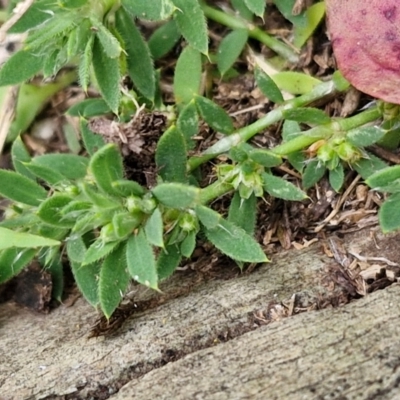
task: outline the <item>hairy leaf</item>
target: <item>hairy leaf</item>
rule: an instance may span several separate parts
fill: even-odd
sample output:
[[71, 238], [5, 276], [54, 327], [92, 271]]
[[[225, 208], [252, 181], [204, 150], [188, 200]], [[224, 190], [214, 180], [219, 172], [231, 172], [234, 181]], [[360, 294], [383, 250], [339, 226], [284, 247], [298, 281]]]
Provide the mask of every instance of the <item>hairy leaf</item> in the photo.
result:
[[168, 130], [164, 132], [158, 142], [155, 157], [156, 164], [160, 175], [164, 181], [185, 183], [187, 179], [186, 165], [187, 159], [185, 140], [181, 132], [173, 125]]
[[270, 100], [275, 103], [279, 104], [284, 102], [283, 96], [280, 90], [272, 78], [271, 78], [263, 71], [259, 67], [255, 67], [255, 76], [256, 82], [258, 86], [264, 95]]
[[183, 50], [178, 59], [175, 70], [174, 81], [173, 87], [174, 91], [175, 101], [178, 103], [189, 103], [199, 92], [201, 81], [201, 55], [197, 50], [189, 46]]
[[147, 20], [154, 21], [159, 21], [168, 19], [171, 15], [175, 8], [171, 0], [153, 0], [149, 1], [137, 0], [122, 0], [122, 6], [131, 14], [136, 17]]
[[152, 191], [157, 200], [168, 207], [175, 208], [184, 208], [193, 207], [199, 200], [200, 193], [200, 189], [196, 187], [182, 184], [178, 183], [163, 183], [156, 186]]
[[153, 250], [145, 235], [144, 231], [141, 229], [136, 235], [132, 235], [128, 240], [126, 255], [129, 272], [135, 281], [154, 289], [158, 289], [158, 281], [157, 268]]
[[198, 134], [199, 128], [199, 120], [196, 106], [193, 100], [187, 104], [183, 108], [180, 113], [177, 122], [177, 127], [184, 137], [186, 142], [187, 149], [193, 149], [195, 144], [192, 138]]
[[64, 207], [68, 205], [72, 200], [70, 196], [63, 194], [57, 193], [42, 202], [38, 210], [38, 215], [42, 220], [48, 224], [53, 225], [59, 227], [68, 227], [72, 228], [76, 222], [74, 218], [69, 220], [62, 215], [61, 213]]
[[215, 245], [218, 249], [231, 258], [238, 261], [259, 263], [260, 262], [268, 262], [268, 259], [265, 255], [260, 246], [251, 236], [247, 234], [245, 230], [226, 220], [221, 219], [217, 227], [212, 229], [205, 228], [205, 234], [208, 240]]
[[30, 179], [15, 172], [0, 169], [0, 194], [5, 197], [15, 201], [34, 206], [39, 205], [47, 196], [46, 190], [34, 182]]
[[230, 69], [237, 59], [243, 50], [247, 42], [248, 36], [248, 31], [245, 29], [238, 29], [234, 30], [224, 37], [220, 44], [218, 48], [217, 55], [217, 65], [220, 72], [222, 76]]
[[130, 277], [127, 269], [126, 248], [126, 244], [124, 243], [107, 256], [101, 267], [99, 279], [99, 298], [101, 309], [108, 320], [122, 299], [128, 285]]
[[158, 279], [161, 280], [165, 279], [171, 275], [175, 271], [179, 264], [182, 258], [182, 256], [177, 245], [173, 244], [174, 245], [169, 245], [164, 249], [162, 249], [158, 257], [157, 262], [157, 269]]
[[17, 232], [0, 226], [0, 250], [2, 250], [14, 247], [19, 248], [33, 248], [49, 246], [55, 246], [60, 245], [60, 242], [55, 240], [46, 238], [39, 236], [23, 232]]
[[232, 120], [225, 110], [218, 105], [212, 101], [204, 97], [200, 96], [196, 96], [195, 100], [200, 114], [205, 121], [210, 126], [215, 130], [222, 133], [229, 134], [233, 132], [234, 128]]
[[156, 60], [166, 55], [170, 51], [171, 51], [178, 41], [181, 36], [179, 31], [175, 20], [171, 20], [166, 23], [162, 25], [157, 29], [153, 33], [149, 39], [148, 44], [152, 57]]
[[146, 222], [144, 229], [145, 231], [146, 237], [149, 243], [155, 246], [164, 248], [163, 235], [163, 222], [162, 215], [159, 209], [160, 208], [156, 208], [152, 214]]
[[89, 167], [98, 185], [105, 193], [113, 195], [115, 190], [112, 184], [116, 181], [123, 179], [123, 169], [122, 158], [118, 148], [115, 144], [110, 143], [104, 146], [93, 155], [90, 161]]
[[244, 0], [244, 1], [247, 6], [252, 12], [258, 16], [263, 17], [266, 4], [265, 0]]
[[138, 29], [124, 9], [120, 8], [116, 14], [116, 28], [121, 35], [125, 43], [125, 49], [127, 53], [127, 62], [129, 75], [137, 88], [144, 96], [150, 100], [154, 100], [156, 88], [155, 83], [155, 73], [150, 51], [146, 42]]
[[199, 4], [198, 0], [172, 0], [177, 9], [174, 14], [179, 29], [183, 36], [193, 48], [204, 54], [208, 54], [208, 34], [205, 16]]
[[33, 158], [32, 163], [50, 168], [62, 175], [66, 178], [72, 180], [80, 179], [85, 177], [87, 168], [89, 163], [89, 158], [73, 154], [67, 154], [61, 153], [59, 154], [47, 154]]
[[303, 191], [298, 188], [293, 184], [279, 177], [277, 177], [267, 173], [264, 173], [262, 176], [264, 190], [276, 198], [280, 198], [285, 200], [298, 201], [303, 200], [308, 197]]
[[93, 52], [92, 63], [98, 86], [103, 97], [114, 113], [118, 112], [120, 97], [120, 89], [119, 87], [120, 79], [119, 60], [115, 58], [110, 58], [106, 53], [99, 39], [95, 38], [93, 46]]
[[234, 196], [231, 202], [229, 209], [228, 220], [238, 226], [245, 230], [249, 235], [253, 235], [255, 228], [257, 212], [257, 201], [256, 197], [253, 192], [248, 199], [242, 199], [239, 194], [239, 192], [235, 192]]
[[20, 50], [8, 59], [3, 65], [0, 70], [0, 86], [13, 85], [21, 83], [31, 78], [40, 71], [44, 63], [44, 58], [39, 55], [34, 51]]
[[75, 281], [80, 291], [84, 297], [94, 308], [99, 304], [98, 284], [101, 267], [101, 263], [96, 263], [89, 265], [83, 266], [78, 263], [73, 261], [71, 264], [71, 269], [74, 276]]
[[5, 282], [15, 276], [26, 266], [31, 262], [35, 255], [37, 251], [34, 249], [29, 249], [9, 248], [4, 250], [0, 251], [0, 283]]

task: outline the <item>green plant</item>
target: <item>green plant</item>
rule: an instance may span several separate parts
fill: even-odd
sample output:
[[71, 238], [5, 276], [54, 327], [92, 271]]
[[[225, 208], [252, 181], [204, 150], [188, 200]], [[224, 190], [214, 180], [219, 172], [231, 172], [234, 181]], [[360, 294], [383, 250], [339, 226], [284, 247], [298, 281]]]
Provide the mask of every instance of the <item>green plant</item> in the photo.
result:
[[[257, 199], [266, 195], [299, 202], [308, 196], [299, 188], [273, 172], [286, 159], [302, 176], [304, 189], [311, 187], [328, 171], [330, 184], [338, 192], [344, 184], [344, 168], [351, 166], [373, 185], [389, 182], [385, 163], [368, 152], [367, 147], [382, 140], [397, 129], [397, 115], [379, 126], [367, 126], [387, 114], [387, 106], [374, 105], [349, 118], [332, 118], [310, 104], [325, 97], [348, 89], [349, 83], [337, 72], [325, 83], [299, 72], [278, 71], [286, 64], [298, 62], [298, 53], [281, 41], [268, 35], [254, 25], [253, 19], [264, 14], [265, 0], [232, 0], [233, 10], [222, 11], [199, 0], [118, 1], [70, 0], [59, 1], [37, 0], [12, 28], [12, 32], [29, 32], [24, 45], [0, 70], [0, 85], [16, 85], [41, 72], [45, 78], [54, 76], [64, 66], [76, 66], [83, 90], [94, 84], [102, 98], [89, 99], [71, 108], [67, 113], [80, 118], [81, 137], [88, 155], [50, 154], [31, 158], [20, 139], [14, 140], [11, 150], [15, 172], [0, 170], [0, 194], [11, 200], [0, 223], [0, 284], [17, 274], [35, 257], [53, 274], [54, 297], [61, 299], [63, 285], [62, 254], [66, 254], [78, 286], [86, 299], [109, 318], [119, 303], [131, 278], [157, 291], [160, 281], [173, 273], [182, 259], [191, 257], [200, 235], [242, 266], [245, 262], [255, 263], [269, 261], [260, 246], [253, 238], [257, 213]], [[154, 187], [146, 187], [126, 178], [119, 148], [90, 131], [88, 120], [94, 116], [115, 114], [124, 122], [140, 115], [140, 104], [145, 104], [148, 110], [160, 109], [168, 115], [168, 125], [158, 142], [155, 158], [158, 173]], [[234, 63], [247, 44], [250, 36], [275, 50], [277, 56], [267, 61], [255, 54], [253, 58], [255, 80], [261, 92], [275, 104], [274, 108], [254, 123], [237, 129], [226, 111], [206, 96], [202, 75], [209, 61], [216, 61], [212, 71], [221, 78], [235, 74]], [[159, 90], [160, 74], [155, 69], [153, 60], [163, 57], [179, 40], [182, 35], [186, 43], [176, 62], [173, 86], [175, 106], [172, 110], [164, 105]], [[290, 14], [295, 0], [276, 1], [276, 6], [295, 26], [295, 46], [302, 47], [323, 17], [324, 3], [314, 4], [298, 18]], [[272, 149], [260, 149], [248, 143], [254, 135], [283, 120], [282, 143]], [[194, 147], [200, 119], [222, 136], [204, 152], [188, 157]], [[216, 55], [208, 51], [207, 17], [232, 29], [219, 44]], [[199, 167], [222, 154], [226, 154], [226, 162], [217, 163], [212, 183], [204, 186]], [[228, 193], [233, 193], [227, 216], [223, 216], [209, 206], [212, 201]], [[135, 18], [162, 22], [146, 41], [135, 22]], [[123, 87], [121, 77], [127, 75], [131, 80], [131, 86]], [[285, 101], [282, 91], [289, 92], [293, 98]], [[397, 172], [389, 172], [390, 177], [397, 179]], [[381, 176], [371, 175], [380, 170]]]

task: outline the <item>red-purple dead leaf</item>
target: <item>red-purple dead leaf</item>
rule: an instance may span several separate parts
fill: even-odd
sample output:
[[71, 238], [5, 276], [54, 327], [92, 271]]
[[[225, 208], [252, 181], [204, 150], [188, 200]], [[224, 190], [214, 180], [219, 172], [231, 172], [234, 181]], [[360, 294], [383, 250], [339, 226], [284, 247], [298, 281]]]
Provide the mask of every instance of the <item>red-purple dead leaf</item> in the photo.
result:
[[339, 69], [349, 82], [359, 90], [375, 97], [391, 103], [400, 104], [400, 0], [326, 0], [326, 8], [328, 23], [328, 29]]

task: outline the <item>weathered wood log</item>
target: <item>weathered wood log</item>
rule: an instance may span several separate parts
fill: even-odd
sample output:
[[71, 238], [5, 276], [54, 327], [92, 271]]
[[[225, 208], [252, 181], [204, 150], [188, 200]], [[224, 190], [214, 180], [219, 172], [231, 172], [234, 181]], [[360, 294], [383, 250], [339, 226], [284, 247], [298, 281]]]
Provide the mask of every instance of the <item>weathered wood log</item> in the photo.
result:
[[[283, 252], [274, 256], [272, 263], [264, 265], [252, 273], [229, 280], [214, 280], [195, 286], [190, 276], [180, 273], [164, 285], [164, 293], [173, 292], [185, 285], [195, 287], [186, 295], [171, 300], [155, 308], [144, 311], [126, 321], [116, 336], [87, 339], [89, 328], [97, 318], [95, 311], [81, 299], [72, 307], [60, 307], [47, 316], [34, 314], [8, 303], [0, 305], [0, 400], [55, 399], [86, 399], [211, 398], [215, 399], [256, 398], [280, 399], [315, 398], [369, 398], [378, 392], [381, 398], [392, 398], [400, 381], [400, 356], [399, 313], [400, 289], [396, 286], [374, 293], [342, 307], [304, 313], [286, 318], [300, 308], [309, 309], [344, 303], [350, 298], [348, 283], [340, 284], [342, 275], [334, 273], [336, 262], [321, 251], [321, 243], [306, 249]], [[356, 252], [363, 255], [387, 257], [393, 261], [399, 260], [399, 235], [386, 236], [367, 230], [346, 238], [346, 244], [357, 247]], [[135, 301], [149, 296], [149, 291], [136, 294]], [[261, 327], [263, 321], [272, 323]]]

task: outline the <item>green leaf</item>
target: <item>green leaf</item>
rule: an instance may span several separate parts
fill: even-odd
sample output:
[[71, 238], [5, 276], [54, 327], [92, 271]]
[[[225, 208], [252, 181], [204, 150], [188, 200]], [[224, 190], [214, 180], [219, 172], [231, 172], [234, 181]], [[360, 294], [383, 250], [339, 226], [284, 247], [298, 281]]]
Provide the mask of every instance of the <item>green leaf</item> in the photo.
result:
[[231, 0], [231, 3], [234, 8], [239, 14], [240, 16], [246, 20], [251, 21], [252, 21], [254, 15], [252, 11], [250, 11], [245, 2], [245, 0]]
[[202, 224], [208, 229], [213, 229], [217, 227], [220, 222], [222, 218], [222, 216], [217, 212], [208, 207], [201, 205], [197, 205], [195, 208], [196, 215], [199, 219]]
[[308, 124], [315, 125], [319, 125], [328, 123], [331, 121], [330, 117], [325, 114], [325, 112], [319, 109], [310, 107], [297, 107], [299, 108], [294, 108], [286, 110], [282, 113], [285, 119]]
[[[93, 57], [94, 35], [89, 37], [82, 55], [80, 56], [79, 61], [78, 72], [79, 78], [79, 82], [84, 91], [87, 92], [90, 81], [90, 68], [92, 64]], [[102, 56], [98, 55], [98, 58]]]
[[382, 160], [378, 157], [370, 153], [366, 152], [365, 156], [368, 158], [363, 158], [357, 161], [356, 163], [352, 164], [352, 168], [354, 168], [361, 177], [365, 180], [373, 174], [378, 171], [389, 166]]
[[267, 168], [271, 168], [279, 165], [282, 164], [282, 158], [271, 151], [270, 150], [258, 149], [252, 149], [249, 153], [249, 155], [250, 159], [259, 164]]
[[193, 207], [199, 201], [200, 193], [201, 189], [194, 186], [191, 186], [178, 183], [162, 183], [153, 188], [152, 192], [159, 202], [163, 204], [168, 207], [175, 208], [186, 208]]
[[98, 261], [107, 256], [116, 248], [119, 243], [118, 241], [105, 243], [100, 239], [97, 239], [91, 244], [85, 253], [83, 257], [81, 263], [83, 267], [87, 265], [92, 264], [97, 261]]
[[80, 127], [82, 139], [85, 147], [85, 148], [91, 157], [92, 156], [101, 148], [105, 145], [105, 142], [103, 138], [99, 135], [94, 133], [89, 129], [87, 120], [81, 117], [80, 122]]
[[3, 65], [0, 70], [0, 86], [15, 85], [26, 81], [31, 78], [39, 72], [43, 65], [44, 58], [32, 51], [20, 50], [8, 59]]
[[263, 17], [266, 5], [266, 4], [265, 0], [244, 0], [245, 3], [248, 8], [255, 14], [260, 17]]
[[34, 249], [28, 249], [8, 248], [0, 252], [0, 284], [7, 281], [18, 274], [21, 270], [31, 262], [35, 255], [37, 251]]
[[23, 232], [17, 232], [0, 226], [0, 250], [2, 250], [15, 247], [20, 248], [33, 248], [49, 246], [55, 246], [60, 245], [60, 241], [50, 239], [35, 235]]
[[344, 171], [342, 163], [339, 163], [336, 168], [330, 171], [329, 172], [329, 180], [330, 184], [335, 191], [339, 192], [342, 187], [344, 183]]
[[30, 163], [25, 163], [24, 166], [34, 175], [38, 178], [46, 182], [51, 186], [55, 186], [61, 182], [62, 182], [66, 180], [65, 176], [62, 175], [56, 171], [48, 167], [37, 164], [32, 163], [34, 162], [28, 162]]
[[118, 148], [115, 144], [109, 143], [96, 152], [92, 157], [90, 161], [89, 167], [95, 179], [98, 186], [106, 193], [111, 195], [115, 194], [115, 190], [111, 183], [123, 179], [123, 164], [121, 155]]
[[46, 270], [51, 274], [52, 286], [52, 298], [53, 298], [60, 302], [62, 301], [62, 296], [64, 288], [64, 273], [63, 266], [60, 253], [59, 253], [58, 249], [56, 254], [53, 258], [50, 263], [46, 264]]
[[103, 115], [111, 112], [110, 108], [104, 100], [100, 98], [90, 98], [92, 99], [87, 99], [80, 102], [74, 105], [67, 110], [66, 114], [72, 116], [88, 118], [100, 115]]
[[153, 33], [148, 40], [148, 44], [150, 52], [152, 56], [155, 60], [159, 59], [169, 53], [178, 42], [181, 36], [179, 31], [175, 20], [171, 20], [166, 23], [162, 25], [157, 29]]
[[157, 267], [152, 247], [146, 238], [144, 231], [141, 229], [136, 235], [132, 235], [128, 240], [126, 256], [129, 272], [132, 277], [136, 281], [153, 289], [158, 289], [158, 282]]
[[79, 185], [83, 193], [85, 202], [89, 201], [91, 203], [97, 207], [104, 210], [107, 209], [114, 209], [120, 207], [120, 202], [116, 198], [112, 198], [106, 194], [98, 190], [97, 187], [87, 182], [84, 182]]
[[229, 221], [243, 229], [250, 235], [254, 235], [256, 221], [257, 211], [257, 201], [256, 197], [253, 192], [248, 199], [242, 199], [239, 194], [239, 192], [235, 192], [229, 208], [228, 221]]
[[255, 67], [255, 77], [257, 85], [260, 89], [263, 94], [270, 100], [275, 103], [280, 104], [284, 102], [284, 98], [280, 90], [276, 84], [273, 79], [272, 79], [263, 71], [259, 67]]
[[202, 66], [200, 52], [189, 46], [188, 45], [181, 53], [177, 61], [175, 69], [173, 88], [176, 103], [188, 103], [199, 93], [201, 82]]
[[89, 265], [83, 266], [78, 263], [73, 261], [71, 264], [72, 273], [73, 273], [75, 281], [80, 291], [84, 297], [93, 307], [97, 306], [99, 302], [98, 287], [99, 278], [101, 267], [101, 263], [96, 263]]
[[66, 244], [66, 249], [69, 260], [78, 264], [81, 264], [85, 256], [85, 254], [87, 250], [85, 243], [81, 236], [72, 236], [67, 239]]
[[130, 278], [127, 269], [126, 248], [126, 244], [121, 244], [119, 247], [107, 256], [103, 263], [100, 271], [99, 284], [99, 300], [101, 309], [108, 320], [118, 306], [121, 301], [129, 283]]
[[293, 8], [295, 4], [296, 0], [274, 0], [275, 5], [286, 19], [291, 22], [294, 26], [304, 27], [306, 26], [308, 21], [305, 19], [303, 13], [296, 15], [293, 14]]
[[140, 196], [144, 195], [146, 191], [145, 190], [140, 184], [135, 181], [133, 181], [124, 179], [122, 180], [118, 180], [113, 182], [112, 185], [114, 189], [117, 194], [124, 197], [135, 196]]
[[95, 75], [100, 92], [112, 111], [117, 114], [120, 100], [120, 90], [119, 86], [120, 80], [119, 59], [108, 57], [104, 50], [104, 49], [98, 38], [95, 38], [93, 46], [93, 54], [92, 63]]
[[177, 245], [173, 244], [174, 245], [168, 245], [165, 249], [161, 250], [161, 251], [157, 260], [157, 270], [158, 278], [160, 281], [170, 276], [175, 271], [179, 264], [182, 258], [180, 251]]
[[188, 149], [192, 149], [196, 146], [192, 138], [198, 134], [199, 128], [199, 120], [196, 106], [193, 100], [183, 107], [180, 113], [177, 122], [177, 129], [181, 132], [185, 139], [186, 145]]
[[284, 199], [284, 200], [299, 201], [303, 200], [308, 197], [304, 192], [291, 183], [279, 177], [274, 176], [268, 173], [263, 173], [262, 177], [264, 184], [263, 183], [264, 190], [274, 197]]
[[65, 177], [66, 179], [75, 180], [80, 179], [85, 177], [89, 162], [89, 159], [86, 157], [73, 154], [60, 153], [58, 154], [47, 154], [33, 158], [32, 161], [33, 164], [39, 165], [50, 168], [54, 171]]
[[[128, 72], [130, 77], [137, 88], [145, 97], [152, 101], [154, 100], [156, 88], [155, 83], [155, 72], [149, 48], [138, 29], [124, 9], [120, 8], [116, 13], [116, 28], [121, 35], [125, 43], [125, 49], [127, 53], [127, 60]], [[151, 4], [153, 2], [147, 2], [147, 4]]]
[[0, 170], [0, 194], [5, 197], [15, 201], [34, 206], [39, 205], [47, 196], [47, 191], [30, 179], [15, 172], [6, 170]]
[[67, 37], [76, 24], [74, 23], [81, 21], [76, 21], [76, 15], [61, 13], [56, 13], [51, 19], [47, 20], [45, 24], [37, 29], [33, 30], [28, 36], [25, 41], [25, 48], [28, 50], [35, 50], [39, 52], [50, 43], [54, 45], [59, 44], [63, 42], [63, 37]]
[[122, 0], [121, 4], [129, 13], [136, 17], [147, 20], [154, 21], [159, 21], [168, 19], [172, 14], [175, 8], [173, 4], [170, 0], [153, 0], [149, 1], [137, 0]]
[[153, 245], [159, 247], [164, 248], [163, 233], [163, 221], [161, 211], [157, 207], [152, 214], [146, 222], [144, 229], [146, 236], [148, 242]]
[[316, 159], [317, 160], [311, 160], [306, 166], [303, 174], [302, 181], [304, 189], [307, 189], [311, 187], [315, 184], [322, 178], [326, 171], [326, 167], [320, 161]]
[[218, 105], [212, 101], [204, 97], [200, 96], [196, 96], [195, 100], [200, 114], [207, 124], [215, 130], [225, 134], [229, 134], [233, 132], [234, 128], [232, 120], [225, 110]]
[[248, 38], [248, 33], [247, 29], [236, 29], [231, 32], [226, 36], [224, 37], [219, 46], [217, 52], [217, 65], [220, 72], [222, 76], [230, 69], [240, 55], [244, 48], [247, 42]]
[[50, 19], [53, 15], [52, 11], [56, 10], [60, 13], [59, 7], [54, 0], [42, 0], [40, 1], [34, 1], [32, 5], [28, 9], [14, 25], [9, 29], [8, 33], [22, 33], [27, 31], [35, 27], [42, 25], [45, 21]]
[[63, 208], [69, 204], [73, 200], [70, 196], [63, 194], [57, 193], [52, 196], [41, 203], [37, 213], [40, 218], [45, 222], [51, 225], [59, 227], [63, 227], [72, 228], [76, 222], [74, 219], [70, 220], [66, 219], [61, 213]]
[[302, 94], [309, 93], [314, 88], [322, 82], [315, 78], [305, 74], [297, 72], [289, 71], [284, 71], [276, 74], [272, 76], [272, 78], [279, 88], [282, 90], [292, 94]]
[[21, 214], [17, 214], [17, 215], [10, 218], [4, 219], [0, 222], [0, 226], [6, 228], [14, 230], [14, 231], [22, 228], [24, 230], [37, 224], [40, 223], [40, 219], [38, 218], [36, 214], [33, 214], [29, 211], [24, 212], [26, 213]]
[[34, 180], [35, 176], [28, 170], [24, 164], [31, 161], [31, 157], [26, 148], [20, 137], [16, 137], [18, 138], [14, 141], [11, 148], [11, 155], [14, 168], [17, 173], [26, 177]]
[[205, 17], [198, 0], [172, 0], [177, 9], [174, 14], [179, 30], [183, 36], [193, 48], [204, 54], [208, 55], [208, 31]]
[[96, 35], [100, 42], [102, 46], [107, 57], [112, 58], [117, 58], [120, 56], [122, 49], [118, 40], [97, 18], [91, 18], [92, 25], [95, 30]]
[[355, 146], [360, 147], [366, 147], [371, 145], [379, 141], [385, 136], [386, 132], [378, 127], [374, 127], [370, 126], [371, 127], [362, 127], [357, 129], [351, 130], [347, 133], [346, 138], [349, 142]]
[[400, 164], [395, 166], [391, 166], [377, 171], [367, 178], [366, 183], [372, 188], [382, 191], [387, 191], [387, 188], [396, 183], [400, 180]]
[[303, 14], [303, 18], [308, 22], [302, 26], [298, 25], [294, 27], [294, 34], [293, 45], [298, 48], [301, 48], [312, 35], [317, 28], [321, 22], [325, 14], [325, 3], [322, 1], [310, 6]]
[[221, 219], [217, 227], [213, 229], [209, 229], [205, 228], [205, 234], [208, 240], [223, 253], [235, 260], [246, 262], [258, 263], [261, 262], [268, 262], [268, 259], [265, 255], [260, 246], [246, 231], [232, 223], [223, 219]]
[[119, 240], [124, 239], [128, 236], [133, 233], [134, 229], [136, 229], [143, 221], [143, 216], [144, 214], [140, 211], [134, 214], [130, 213], [126, 211], [121, 211], [123, 212], [118, 212], [113, 216], [112, 223], [115, 236]]
[[180, 251], [183, 257], [190, 258], [196, 246], [196, 231], [192, 231], [187, 234], [186, 238], [182, 241], [180, 247]]
[[187, 161], [185, 140], [181, 132], [173, 125], [162, 135], [158, 142], [155, 157], [155, 161], [160, 175], [164, 181], [177, 182], [185, 183], [187, 180], [187, 176], [186, 165]]
[[388, 198], [381, 206], [378, 213], [379, 220], [381, 229], [385, 233], [391, 232], [400, 229], [400, 193], [395, 193]]

